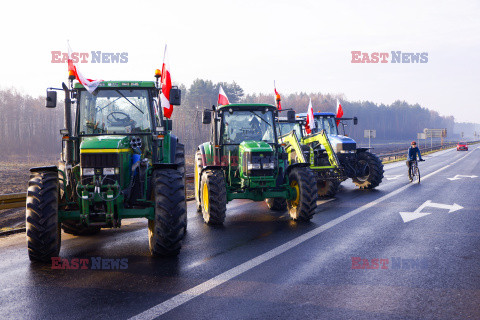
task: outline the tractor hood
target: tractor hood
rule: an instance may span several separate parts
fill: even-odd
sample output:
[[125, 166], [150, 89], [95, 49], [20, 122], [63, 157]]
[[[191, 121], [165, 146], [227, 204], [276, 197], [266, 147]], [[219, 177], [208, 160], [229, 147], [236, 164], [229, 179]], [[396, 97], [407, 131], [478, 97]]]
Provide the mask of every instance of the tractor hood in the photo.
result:
[[330, 135], [329, 133], [328, 137], [335, 153], [346, 152], [355, 151], [356, 149], [356, 142], [352, 139], [348, 137], [340, 135]]
[[272, 147], [267, 143], [263, 141], [246, 140], [248, 141], [243, 141], [240, 145], [240, 150], [244, 152], [269, 152], [273, 151]]
[[91, 149], [103, 149], [101, 150], [109, 149], [113, 152], [126, 152], [130, 151], [130, 138], [125, 136], [107, 135], [109, 136], [105, 136], [85, 137], [80, 145], [80, 150]]

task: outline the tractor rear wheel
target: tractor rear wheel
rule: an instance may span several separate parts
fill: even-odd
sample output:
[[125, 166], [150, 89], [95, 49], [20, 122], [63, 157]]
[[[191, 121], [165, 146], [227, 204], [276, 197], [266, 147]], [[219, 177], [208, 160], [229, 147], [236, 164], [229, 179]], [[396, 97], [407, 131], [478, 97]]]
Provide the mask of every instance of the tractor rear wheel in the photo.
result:
[[378, 186], [382, 181], [384, 172], [383, 165], [380, 159], [376, 155], [369, 152], [360, 152], [357, 156], [359, 165], [364, 167], [364, 175], [359, 177], [352, 178], [352, 180], [355, 184], [355, 185], [361, 189], [372, 189]]
[[148, 220], [149, 240], [149, 246], [151, 254], [155, 256], [174, 256], [179, 254], [185, 233], [186, 225], [186, 214], [187, 216], [184, 186], [182, 174], [178, 170], [170, 169], [154, 170], [152, 177], [152, 187], [154, 195], [155, 207], [155, 220]]
[[[175, 164], [177, 164], [177, 171], [182, 175], [183, 179], [184, 191], [185, 199], [187, 198], [186, 179], [185, 158], [185, 149], [184, 144], [180, 143], [177, 143], [176, 149], [175, 160]], [[185, 213], [185, 230], [186, 232], [187, 224], [187, 216]]]
[[283, 198], [268, 198], [264, 200], [267, 204], [270, 210], [277, 211], [283, 211], [287, 210], [287, 203], [285, 199]]
[[296, 198], [287, 201], [288, 209], [290, 215], [293, 220], [309, 221], [315, 213], [317, 206], [316, 202], [318, 197], [316, 184], [314, 174], [309, 168], [303, 167], [295, 167], [290, 171], [289, 176], [290, 186], [296, 190]]
[[195, 152], [194, 173], [194, 188], [196, 205], [196, 209], [198, 213], [202, 212], [200, 189], [201, 174], [202, 164], [202, 156], [200, 151]]
[[225, 219], [226, 213], [227, 196], [226, 195], [226, 185], [224, 175], [221, 170], [207, 170], [202, 173], [200, 192], [202, 212], [203, 218], [206, 223], [212, 225], [222, 225]]
[[61, 230], [58, 215], [58, 208], [59, 186], [58, 173], [53, 171], [32, 172], [28, 185], [26, 204], [26, 231], [28, 251], [29, 257], [31, 261], [49, 262], [52, 257], [58, 256], [61, 245]]
[[334, 197], [337, 192], [338, 188], [340, 184], [338, 180], [317, 180], [317, 184], [318, 196], [322, 198], [327, 198]]

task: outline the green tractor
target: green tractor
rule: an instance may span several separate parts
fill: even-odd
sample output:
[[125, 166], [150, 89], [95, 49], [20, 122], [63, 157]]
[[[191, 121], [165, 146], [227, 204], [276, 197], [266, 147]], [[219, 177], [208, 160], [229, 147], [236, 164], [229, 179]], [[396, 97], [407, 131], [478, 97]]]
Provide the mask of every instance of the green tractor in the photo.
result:
[[[298, 118], [292, 123], [285, 118], [280, 118], [278, 128], [277, 126], [280, 141], [287, 144], [287, 151], [289, 155], [289, 163], [296, 162], [307, 162], [315, 174], [316, 178], [318, 196], [321, 198], [334, 197], [338, 188], [339, 182], [343, 175], [343, 169], [326, 133], [324, 130], [319, 131], [314, 134], [306, 136], [305, 131], [306, 120]], [[300, 144], [291, 143], [299, 140]]]
[[[103, 81], [91, 95], [80, 82], [73, 84], [74, 77], [69, 77], [69, 85], [62, 83], [62, 89], [48, 88], [46, 107], [55, 108], [57, 100], [57, 89], [65, 92], [65, 128], [60, 131], [62, 138], [62, 154], [58, 166], [32, 168], [28, 186], [26, 210], [26, 232], [29, 257], [32, 261], [50, 261], [51, 257], [58, 256], [61, 243], [61, 228], [67, 233], [78, 235], [89, 235], [99, 232], [101, 228], [119, 228], [123, 219], [132, 218], [148, 218], [149, 249], [153, 256], [175, 255], [179, 253], [187, 224], [185, 185], [185, 170], [184, 147], [171, 132], [172, 121], [164, 118], [158, 97], [159, 93], [158, 76], [156, 81]], [[180, 106], [180, 89], [173, 87], [170, 93], [170, 104]], [[72, 104], [76, 105], [75, 121], [72, 127]]]
[[[317, 191], [313, 173], [307, 163], [295, 163], [289, 164], [286, 146], [279, 143], [276, 129], [278, 117], [278, 111], [276, 107], [266, 104], [232, 104], [213, 107], [213, 113], [209, 110], [205, 110], [203, 114], [203, 124], [211, 124], [212, 131], [211, 140], [200, 145], [195, 155], [195, 172], [194, 179], [197, 210], [202, 213], [204, 221], [208, 224], [223, 225], [226, 215], [226, 204], [233, 199], [249, 199], [255, 201], [265, 201], [270, 209], [278, 211], [288, 210], [290, 217], [294, 220], [309, 221], [314, 214], [316, 209]], [[288, 111], [289, 121], [294, 122], [296, 117], [294, 111]]]

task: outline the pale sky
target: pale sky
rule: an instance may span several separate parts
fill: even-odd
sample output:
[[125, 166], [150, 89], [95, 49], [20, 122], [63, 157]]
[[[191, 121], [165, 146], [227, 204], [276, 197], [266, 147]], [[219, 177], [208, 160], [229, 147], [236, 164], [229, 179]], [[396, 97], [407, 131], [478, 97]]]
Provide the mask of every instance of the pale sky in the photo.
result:
[[[80, 52], [128, 53], [128, 63], [91, 64], [91, 54], [88, 63], [79, 63], [78, 68], [88, 78], [110, 80], [152, 80], [155, 68], [161, 68], [164, 47], [167, 42], [173, 81], [189, 86], [195, 78], [230, 82], [235, 81], [247, 92], [272, 92], [274, 79], [280, 93], [307, 92], [342, 93], [349, 101], [364, 100], [388, 104], [398, 99], [416, 103], [445, 115], [454, 115], [457, 121], [480, 122], [480, 1], [330, 1], [284, 0], [270, 1], [253, 0], [231, 1], [18, 1], [3, 3], [0, 23], [2, 43], [0, 54], [0, 88], [12, 87], [34, 96], [44, 94], [47, 87], [60, 85], [68, 77], [66, 64], [53, 64], [51, 51], [67, 51], [66, 42], [68, 38], [73, 51]], [[419, 53], [428, 52], [428, 62], [411, 64], [352, 64], [351, 50], [371, 53], [397, 51]]]

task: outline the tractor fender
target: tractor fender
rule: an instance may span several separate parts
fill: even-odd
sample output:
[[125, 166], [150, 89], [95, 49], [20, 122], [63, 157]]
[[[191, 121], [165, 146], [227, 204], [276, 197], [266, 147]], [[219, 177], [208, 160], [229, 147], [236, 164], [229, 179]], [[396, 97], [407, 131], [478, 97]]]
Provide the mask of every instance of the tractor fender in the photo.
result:
[[176, 162], [175, 161], [176, 150], [179, 138], [173, 134], [170, 134], [170, 158], [172, 163]]
[[204, 168], [212, 166], [215, 166], [215, 164], [213, 156], [214, 152], [213, 151], [213, 147], [210, 143], [206, 142], [206, 143], [201, 144], [198, 149], [200, 151], [202, 158], [202, 167]]
[[46, 166], [42, 167], [36, 167], [30, 168], [30, 172], [46, 172], [44, 171], [54, 172], [58, 171], [58, 170], [57, 166]]

